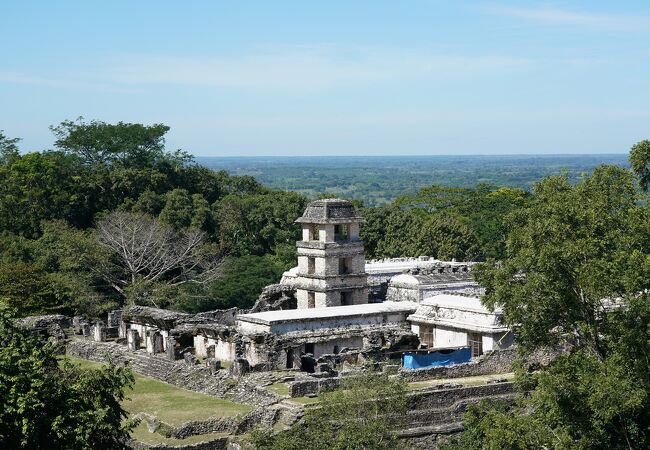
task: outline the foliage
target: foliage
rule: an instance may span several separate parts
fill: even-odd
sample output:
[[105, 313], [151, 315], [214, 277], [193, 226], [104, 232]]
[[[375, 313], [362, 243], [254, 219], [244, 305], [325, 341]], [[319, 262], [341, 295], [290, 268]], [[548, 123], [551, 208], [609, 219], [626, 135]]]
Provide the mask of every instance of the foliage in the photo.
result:
[[303, 422], [294, 426], [288, 431], [273, 435], [267, 432], [256, 432], [253, 436], [254, 445], [261, 450], [322, 450], [389, 449], [397, 448], [398, 443], [395, 431], [399, 428], [408, 406], [405, 383], [387, 376], [369, 373], [361, 376], [347, 378], [341, 389], [322, 394], [318, 407], [309, 409], [306, 413]]
[[466, 418], [466, 431], [449, 448], [566, 448], [579, 449], [602, 448], [646, 448], [650, 443], [650, 296], [650, 209], [640, 198], [629, 172], [617, 167], [602, 166], [573, 187], [566, 177], [549, 177], [538, 184], [528, 205], [511, 215], [510, 232], [506, 241], [506, 256], [501, 262], [491, 261], [480, 267], [476, 278], [488, 289], [484, 302], [490, 307], [502, 306], [506, 323], [516, 334], [519, 347], [525, 354], [545, 346], [569, 345], [570, 350], [536, 373], [521, 375], [529, 390], [512, 409], [480, 407], [471, 411]]
[[529, 195], [520, 189], [500, 188], [483, 184], [473, 188], [452, 188], [435, 185], [421, 189], [417, 194], [398, 198], [390, 207], [365, 208], [362, 213], [366, 219], [361, 236], [365, 241], [368, 255], [372, 258], [427, 255], [443, 259], [453, 259], [467, 260], [502, 256], [506, 234], [506, 218], [509, 213], [523, 207]]
[[218, 226], [221, 247], [230, 254], [238, 256], [249, 255], [256, 255], [260, 256], [278, 251], [280, 246], [289, 245], [294, 246], [296, 240], [300, 239], [300, 228], [294, 222], [302, 213], [307, 203], [305, 198], [299, 194], [272, 191], [253, 195], [227, 195], [213, 206]]
[[18, 138], [9, 138], [3, 134], [3, 130], [0, 130], [0, 164], [3, 165], [11, 164], [15, 159], [19, 157], [19, 149], [17, 144], [21, 140]]
[[569, 333], [585, 345], [592, 345], [597, 354], [604, 355], [600, 337], [606, 329], [608, 316], [603, 316], [604, 299], [613, 298], [640, 291], [649, 287], [650, 263], [650, 209], [637, 203], [638, 197], [629, 172], [617, 167], [602, 166], [576, 186], [570, 185], [566, 177], [550, 177], [536, 185], [530, 205], [515, 212], [512, 217], [512, 230], [507, 239], [506, 258], [498, 264], [494, 262], [484, 265], [477, 270], [477, 280], [487, 288], [486, 303], [491, 307], [502, 305], [506, 322], [511, 325], [520, 345], [528, 349], [555, 344]]
[[124, 390], [133, 384], [133, 376], [129, 369], [112, 365], [96, 370], [81, 370], [67, 363], [59, 367], [56, 348], [52, 343], [43, 343], [34, 333], [16, 326], [6, 309], [0, 309], [0, 405], [0, 447], [15, 449], [105, 449], [126, 448], [124, 443], [135, 423], [126, 419], [126, 413], [119, 404], [124, 398]]
[[650, 188], [650, 140], [643, 140], [634, 145], [631, 149], [629, 157], [632, 169], [638, 177], [641, 188], [647, 192]]
[[215, 302], [207, 309], [228, 308], [232, 307], [247, 308], [252, 307], [264, 287], [268, 285], [278, 283], [284, 271], [290, 269], [271, 255], [259, 256], [250, 255], [239, 257], [231, 257], [226, 260], [222, 277], [212, 285], [211, 293], [208, 297], [210, 302]]

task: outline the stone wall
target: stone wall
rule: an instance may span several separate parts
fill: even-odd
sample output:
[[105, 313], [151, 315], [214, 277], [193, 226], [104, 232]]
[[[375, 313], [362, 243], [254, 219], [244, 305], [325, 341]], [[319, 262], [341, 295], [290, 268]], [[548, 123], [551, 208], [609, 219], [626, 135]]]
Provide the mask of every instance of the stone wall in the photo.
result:
[[182, 448], [184, 450], [230, 450], [238, 447], [233, 447], [228, 437], [218, 437], [218, 438], [204, 442], [192, 444], [182, 445], [180, 446], [168, 444], [147, 444], [136, 441], [130, 441], [128, 444], [129, 447], [136, 450], [178, 450]]

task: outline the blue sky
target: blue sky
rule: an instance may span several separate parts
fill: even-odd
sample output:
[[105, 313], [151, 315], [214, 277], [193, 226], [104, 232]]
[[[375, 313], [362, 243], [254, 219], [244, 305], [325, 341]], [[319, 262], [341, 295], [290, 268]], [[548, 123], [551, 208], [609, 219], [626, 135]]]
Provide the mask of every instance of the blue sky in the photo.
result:
[[51, 148], [53, 140], [47, 126], [80, 116], [112, 122], [164, 123], [172, 127], [166, 143], [172, 148], [182, 148], [200, 156], [275, 155], [495, 154], [552, 153], [622, 153], [639, 140], [650, 137], [650, 1], [525, 2], [437, 1], [163, 1], [55, 1], [3, 0], [0, 12], [0, 127], [9, 136], [23, 138], [23, 151]]

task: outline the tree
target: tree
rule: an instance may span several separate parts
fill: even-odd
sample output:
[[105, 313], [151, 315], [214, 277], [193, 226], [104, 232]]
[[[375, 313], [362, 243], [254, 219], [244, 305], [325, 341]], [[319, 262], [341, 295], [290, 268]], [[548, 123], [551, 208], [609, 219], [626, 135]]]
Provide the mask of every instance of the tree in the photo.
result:
[[129, 369], [111, 364], [105, 368], [94, 370], [81, 370], [68, 362], [58, 363], [56, 346], [50, 342], [44, 343], [34, 333], [16, 325], [6, 309], [0, 309], [0, 422], [0, 447], [10, 449], [127, 449], [125, 444], [135, 423], [127, 419], [127, 414], [119, 404], [125, 398], [124, 391], [134, 383], [134, 377]]
[[650, 190], [650, 140], [643, 140], [634, 145], [631, 149], [629, 157], [632, 169], [639, 179], [639, 183], [642, 189], [646, 191]]
[[268, 190], [262, 194], [247, 195], [237, 194], [228, 195], [213, 205], [214, 215], [216, 219], [221, 247], [233, 255], [262, 255], [277, 252], [279, 246], [295, 246], [295, 242], [300, 238], [300, 228], [294, 222], [302, 213], [306, 204], [306, 199], [300, 194], [288, 192], [272, 191]]
[[400, 427], [408, 406], [406, 386], [404, 382], [381, 375], [368, 373], [364, 375], [346, 378], [341, 389], [322, 394], [318, 408], [309, 409], [306, 413], [303, 422], [295, 425], [288, 431], [273, 435], [267, 432], [256, 432], [253, 437], [254, 445], [261, 450], [356, 450], [367, 449], [386, 450], [398, 448], [398, 444], [396, 432]]
[[420, 254], [433, 256], [438, 259], [445, 260], [457, 259], [462, 260], [473, 260], [478, 251], [478, 245], [472, 230], [453, 216], [445, 214], [431, 217], [426, 220], [419, 236], [419, 242]]
[[15, 309], [20, 316], [60, 312], [62, 304], [51, 289], [47, 279], [48, 275], [31, 264], [19, 261], [15, 263], [6, 263], [0, 264], [0, 305], [4, 305]]
[[19, 157], [19, 149], [17, 144], [22, 139], [18, 138], [9, 138], [4, 135], [3, 130], [0, 130], [0, 165], [6, 165], [10, 164]]
[[200, 230], [192, 229], [178, 231], [156, 219], [142, 214], [123, 212], [114, 212], [97, 221], [97, 241], [112, 252], [112, 256], [103, 269], [104, 276], [118, 292], [133, 301], [147, 300], [157, 306], [155, 295], [157, 288], [175, 286], [186, 284], [205, 284], [219, 277], [222, 259], [211, 246], [206, 245], [206, 234]]
[[[169, 130], [168, 126], [161, 124], [156, 124], [149, 126], [138, 124], [120, 122], [112, 124], [94, 120], [88, 123], [83, 122], [81, 116], [76, 122], [69, 120], [64, 121], [56, 127], [49, 127], [56, 137], [55, 146], [63, 151], [79, 156], [87, 165], [110, 165], [117, 164], [130, 167], [151, 167], [158, 161], [167, 157], [164, 150], [164, 136]], [[187, 155], [179, 153], [177, 161], [182, 163], [187, 159]]]
[[468, 440], [473, 436], [478, 444], [467, 448], [530, 448], [532, 441], [537, 448], [648, 448], [650, 437], [650, 294], [650, 206], [641, 202], [629, 172], [619, 167], [601, 166], [574, 187], [565, 176], [550, 177], [537, 184], [528, 205], [511, 216], [505, 258], [501, 261], [491, 261], [477, 268], [476, 277], [486, 288], [485, 304], [490, 307], [502, 306], [506, 323], [514, 331], [519, 348], [524, 355], [546, 346], [568, 345], [570, 349], [537, 373], [520, 373], [519, 380], [526, 390], [512, 410], [484, 412], [484, 419], [467, 418]]

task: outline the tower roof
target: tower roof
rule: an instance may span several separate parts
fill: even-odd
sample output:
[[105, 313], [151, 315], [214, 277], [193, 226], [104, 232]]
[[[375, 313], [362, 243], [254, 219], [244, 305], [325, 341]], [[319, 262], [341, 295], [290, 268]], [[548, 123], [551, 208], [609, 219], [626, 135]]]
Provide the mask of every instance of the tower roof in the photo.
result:
[[329, 224], [361, 222], [363, 217], [358, 216], [352, 203], [346, 200], [338, 199], [322, 199], [311, 202], [304, 211], [302, 216], [295, 221], [298, 223], [306, 223]]

